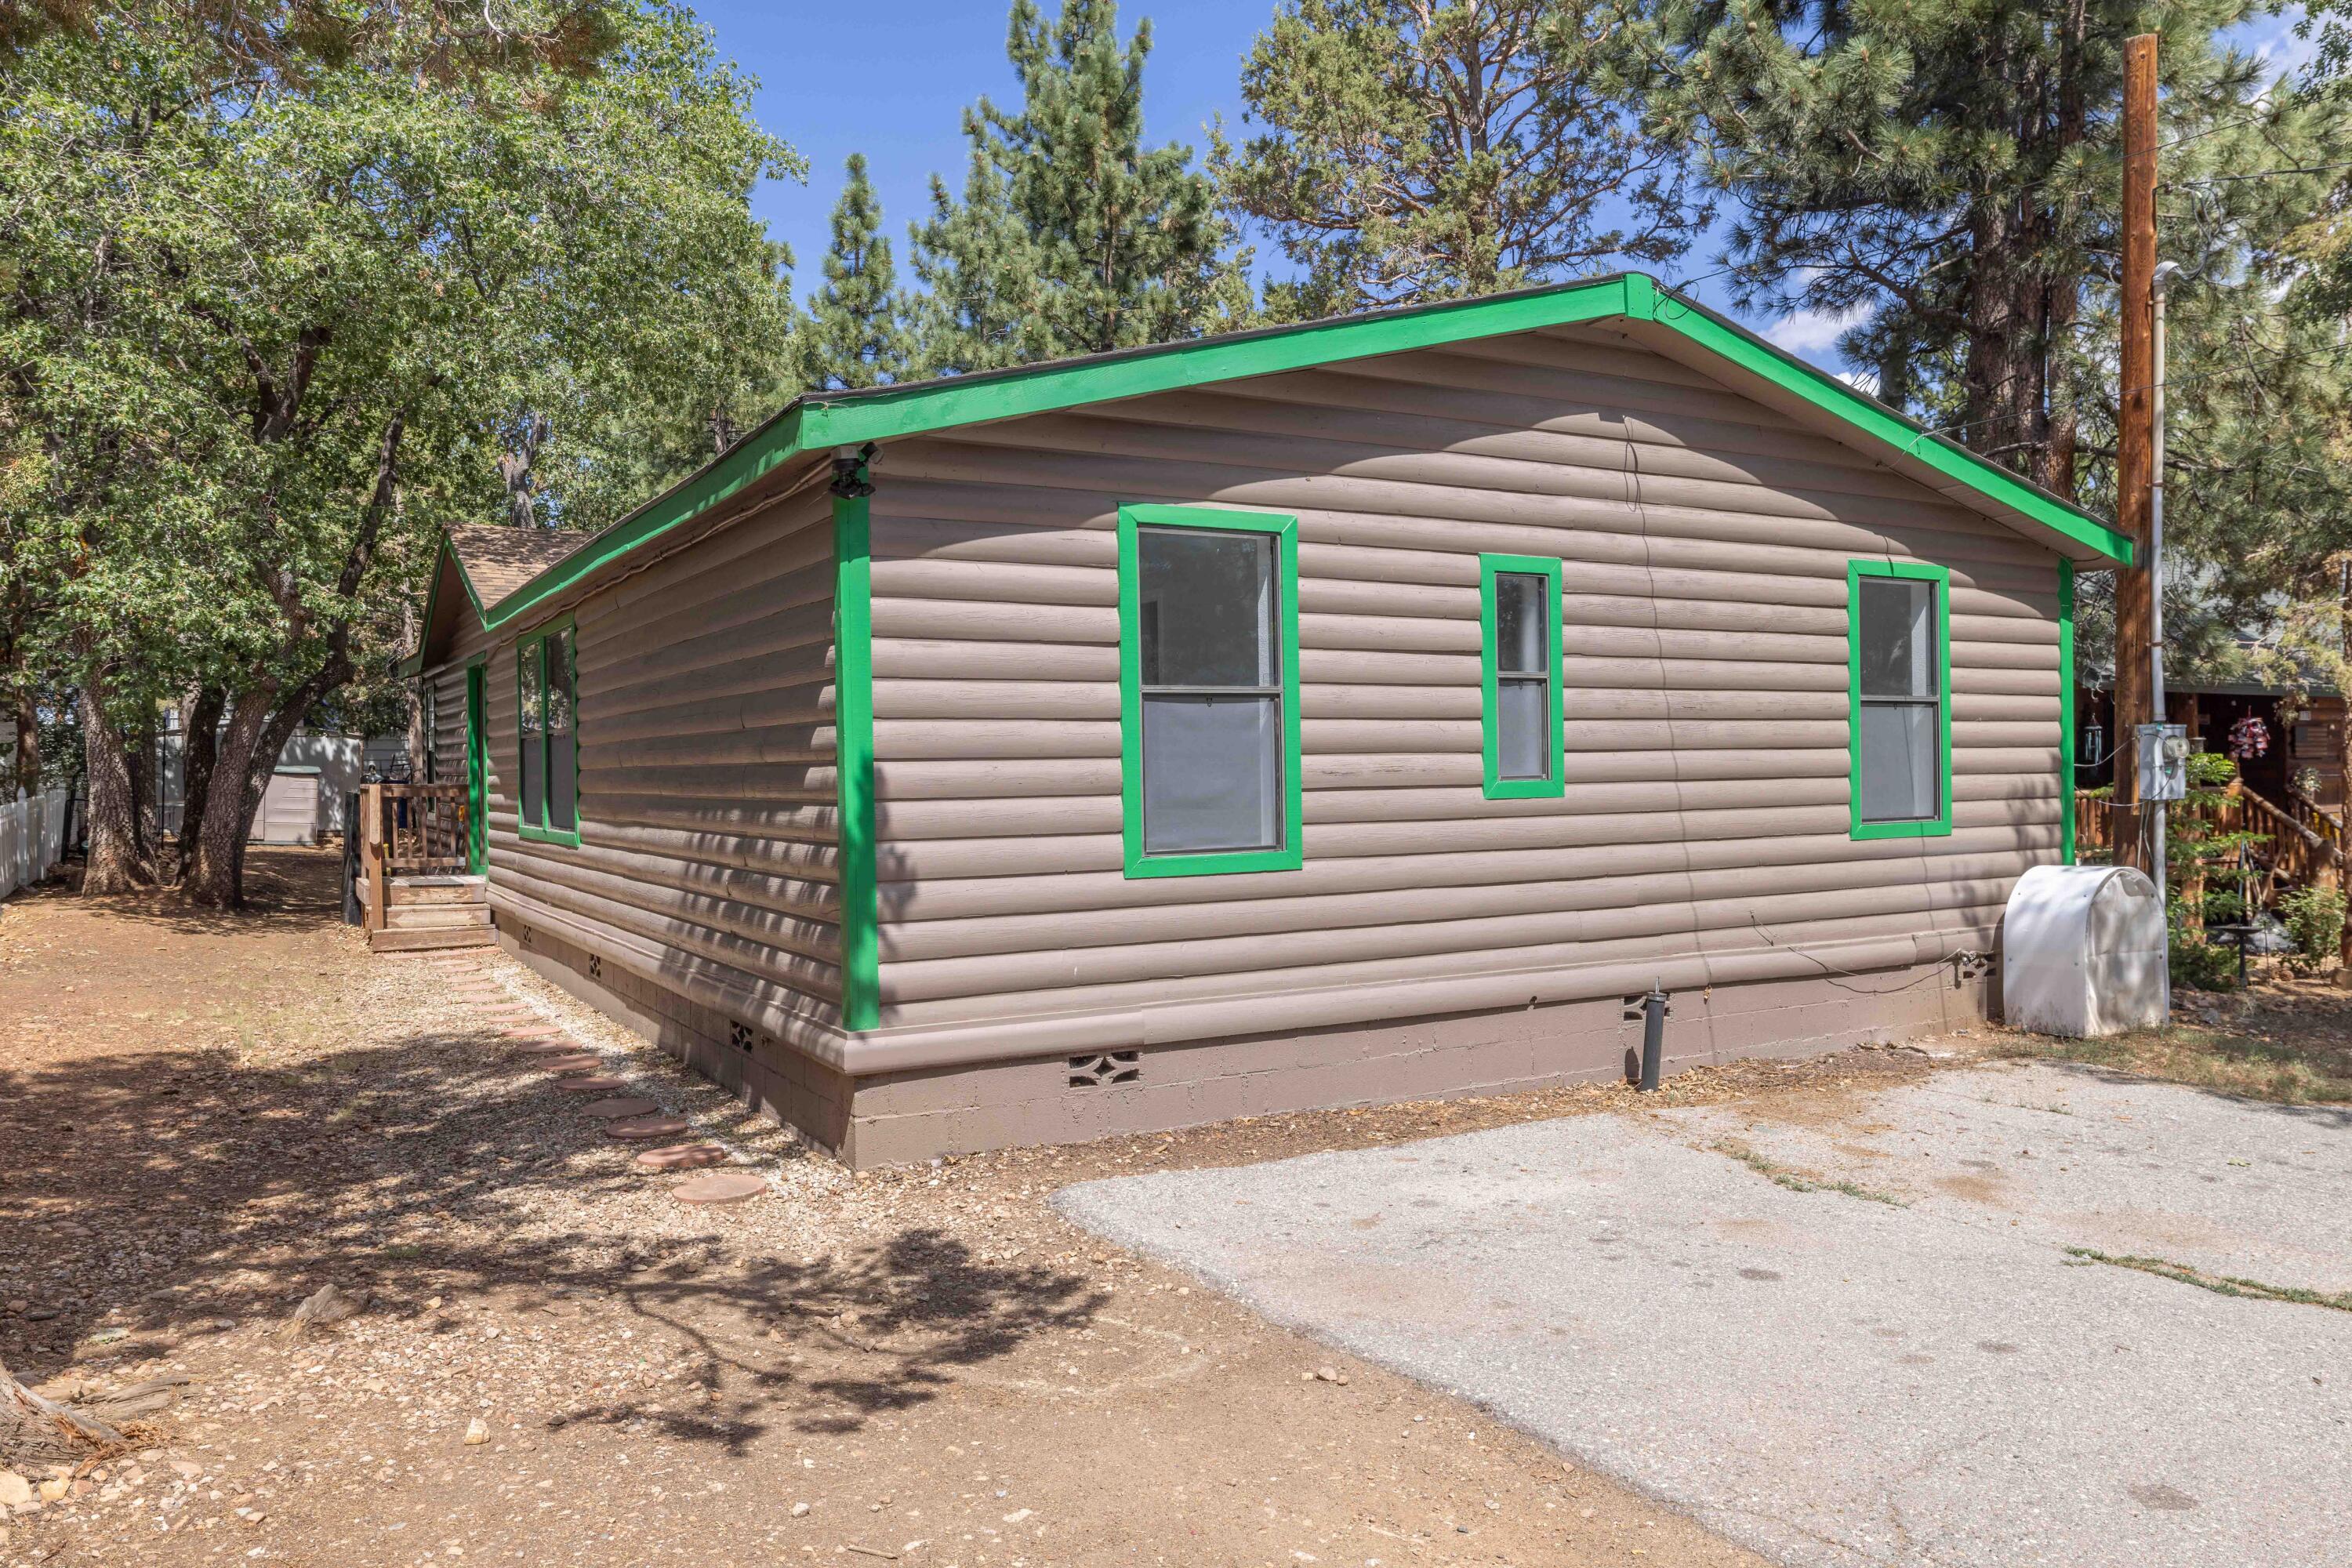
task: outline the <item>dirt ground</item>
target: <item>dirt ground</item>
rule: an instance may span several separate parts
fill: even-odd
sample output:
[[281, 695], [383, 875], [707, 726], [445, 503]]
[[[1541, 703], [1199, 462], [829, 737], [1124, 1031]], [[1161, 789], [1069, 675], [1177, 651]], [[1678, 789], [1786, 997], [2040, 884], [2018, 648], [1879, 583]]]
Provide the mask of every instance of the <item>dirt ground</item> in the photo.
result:
[[[1759, 1561], [1452, 1399], [1275, 1328], [1179, 1274], [1111, 1249], [1058, 1217], [1045, 1200], [1067, 1182], [1127, 1172], [1244, 1162], [1634, 1105], [1618, 1087], [1287, 1117], [854, 1176], [496, 953], [467, 954], [469, 966], [771, 1181], [770, 1194], [734, 1208], [688, 1208], [513, 1048], [452, 994], [453, 971], [422, 957], [373, 957], [336, 916], [333, 852], [257, 851], [253, 912], [224, 918], [152, 898], [86, 902], [52, 889], [0, 907], [0, 1361], [54, 1394], [184, 1376], [182, 1397], [136, 1435], [142, 1447], [68, 1478], [64, 1498], [0, 1509], [0, 1563], [412, 1564], [479, 1562], [999, 1564], [1752, 1564]], [[1892, 1049], [1683, 1074], [1653, 1105], [1746, 1098], [1832, 1103], [1935, 1069], [1926, 1053]], [[369, 1299], [357, 1319], [311, 1335], [289, 1334], [293, 1306], [329, 1281]]]

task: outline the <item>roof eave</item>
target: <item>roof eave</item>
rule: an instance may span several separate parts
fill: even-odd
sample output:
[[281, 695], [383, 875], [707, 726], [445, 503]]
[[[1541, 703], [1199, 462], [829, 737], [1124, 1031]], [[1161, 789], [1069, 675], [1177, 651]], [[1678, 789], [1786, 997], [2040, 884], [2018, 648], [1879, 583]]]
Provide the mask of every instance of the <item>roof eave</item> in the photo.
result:
[[1695, 301], [1660, 289], [1647, 274], [1627, 273], [1583, 282], [1381, 311], [918, 384], [803, 395], [719, 458], [482, 610], [485, 627], [492, 632], [545, 605], [625, 556], [673, 532], [804, 454], [1102, 402], [1549, 327], [1623, 319], [1687, 342], [1810, 409], [1951, 498], [2029, 533], [2079, 560], [2131, 563], [2132, 542], [2090, 514], [1940, 436]]

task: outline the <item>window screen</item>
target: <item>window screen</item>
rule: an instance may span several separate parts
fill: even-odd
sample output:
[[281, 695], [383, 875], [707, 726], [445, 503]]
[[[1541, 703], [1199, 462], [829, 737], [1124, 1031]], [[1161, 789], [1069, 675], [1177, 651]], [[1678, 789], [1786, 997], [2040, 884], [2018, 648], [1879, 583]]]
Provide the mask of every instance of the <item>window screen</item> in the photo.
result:
[[1137, 601], [1141, 709], [1142, 844], [1146, 855], [1278, 848], [1283, 839], [1283, 678], [1276, 542], [1267, 534], [1146, 527], [1137, 534]]
[[548, 791], [547, 826], [559, 831], [572, 831], [576, 827], [577, 754], [574, 713], [574, 632], [568, 628], [545, 639], [547, 691], [546, 727]]
[[535, 828], [543, 821], [546, 786], [544, 690], [541, 642], [534, 639], [518, 645], [519, 716], [519, 805], [520, 825]]
[[1496, 577], [1496, 708], [1495, 714], [1498, 777], [1507, 780], [1549, 779], [1551, 770], [1549, 683], [1552, 667], [1547, 600], [1549, 580], [1542, 575], [1506, 573]]
[[1942, 724], [1937, 584], [1917, 579], [1865, 576], [1856, 579], [1855, 636], [1857, 640], [1856, 763], [1859, 820], [1864, 823], [1922, 821], [1940, 816]]
[[560, 836], [569, 842], [577, 832], [576, 632], [567, 626], [524, 640], [518, 645], [519, 715], [519, 825], [525, 837]]

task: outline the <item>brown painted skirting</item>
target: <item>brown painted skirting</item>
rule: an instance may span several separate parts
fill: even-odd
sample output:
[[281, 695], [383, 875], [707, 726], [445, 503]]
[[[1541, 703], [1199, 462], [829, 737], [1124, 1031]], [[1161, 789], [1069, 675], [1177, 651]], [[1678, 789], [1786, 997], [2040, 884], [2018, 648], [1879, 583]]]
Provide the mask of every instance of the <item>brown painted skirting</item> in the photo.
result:
[[[592, 979], [584, 950], [511, 921], [500, 925], [500, 946], [521, 962], [859, 1169], [1019, 1144], [1065, 1142], [1286, 1111], [1518, 1091], [1625, 1076], [1640, 1046], [1640, 1028], [1616, 999], [1139, 1048], [1115, 1056], [1041, 1059], [848, 1079], [763, 1036], [739, 1046], [737, 1023], [610, 964]], [[1723, 985], [1675, 994], [1665, 1036], [1667, 1071], [1753, 1057], [1797, 1058], [1864, 1043], [1893, 1042], [1983, 1022], [1997, 994], [1997, 974], [1959, 982], [1948, 963], [1874, 973]]]
[[768, 1037], [752, 1032], [744, 1045], [736, 1022], [614, 964], [604, 963], [593, 978], [587, 952], [542, 930], [508, 920], [499, 927], [499, 944], [505, 952], [566, 992], [621, 1022], [758, 1110], [794, 1127], [828, 1152], [841, 1153], [845, 1146], [852, 1096], [849, 1079]]

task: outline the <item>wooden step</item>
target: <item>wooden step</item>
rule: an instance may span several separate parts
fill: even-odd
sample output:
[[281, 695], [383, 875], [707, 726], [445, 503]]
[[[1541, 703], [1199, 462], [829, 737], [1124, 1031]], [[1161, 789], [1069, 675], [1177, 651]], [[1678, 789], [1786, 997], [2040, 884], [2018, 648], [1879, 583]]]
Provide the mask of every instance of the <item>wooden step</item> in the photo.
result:
[[487, 904], [487, 877], [436, 876], [394, 876], [390, 880], [388, 903], [393, 906]]
[[386, 910], [387, 929], [398, 930], [448, 929], [473, 926], [488, 927], [491, 922], [491, 914], [487, 903], [439, 904], [404, 904], [395, 900]]
[[488, 947], [495, 944], [495, 934], [488, 925], [416, 929], [387, 929], [369, 933], [369, 945], [373, 952], [408, 952], [452, 948]]

